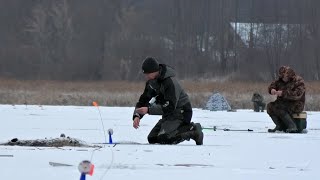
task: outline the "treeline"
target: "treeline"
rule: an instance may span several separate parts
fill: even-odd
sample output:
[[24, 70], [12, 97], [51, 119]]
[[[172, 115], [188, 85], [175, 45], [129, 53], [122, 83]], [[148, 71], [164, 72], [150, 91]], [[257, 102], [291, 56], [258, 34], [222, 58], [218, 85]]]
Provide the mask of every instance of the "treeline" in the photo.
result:
[[287, 64], [291, 66], [307, 80], [320, 80], [320, 0], [197, 0], [69, 0], [0, 0], [0, 77], [24, 79], [86, 80], [138, 80], [142, 77], [140, 71], [141, 61], [147, 56], [153, 56], [158, 57], [160, 62], [173, 66], [178, 72], [179, 77], [184, 79], [226, 77], [245, 80], [269, 80], [275, 78], [277, 70], [280, 65]]

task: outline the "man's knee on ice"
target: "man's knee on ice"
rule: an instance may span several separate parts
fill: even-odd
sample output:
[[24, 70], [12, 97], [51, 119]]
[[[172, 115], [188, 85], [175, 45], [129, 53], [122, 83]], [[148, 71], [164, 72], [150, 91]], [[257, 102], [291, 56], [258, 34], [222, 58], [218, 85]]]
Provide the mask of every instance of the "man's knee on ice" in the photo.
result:
[[148, 142], [151, 144], [159, 143], [158, 138], [157, 136], [150, 136], [149, 134], [148, 138]]
[[158, 138], [157, 138], [160, 144], [172, 144], [173, 143], [171, 138], [170, 138], [168, 134], [162, 134], [158, 135]]

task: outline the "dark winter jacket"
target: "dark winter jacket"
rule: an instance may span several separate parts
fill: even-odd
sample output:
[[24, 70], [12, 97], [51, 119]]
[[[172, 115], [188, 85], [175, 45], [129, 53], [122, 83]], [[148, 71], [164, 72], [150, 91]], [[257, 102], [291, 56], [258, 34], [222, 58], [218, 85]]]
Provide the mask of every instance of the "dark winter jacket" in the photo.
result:
[[[166, 118], [170, 116], [174, 116], [184, 111], [192, 111], [188, 95], [185, 92], [175, 77], [175, 73], [172, 68], [164, 64], [160, 64], [160, 73], [159, 77], [153, 80], [150, 80], [146, 82], [145, 88], [143, 93], [140, 97], [138, 103], [136, 104], [136, 108], [143, 107], [149, 107], [149, 115], [162, 115], [163, 118]], [[140, 114], [134, 113], [133, 118], [137, 116], [141, 118], [144, 117]], [[156, 100], [155, 99], [155, 103], [149, 102], [154, 96]]]
[[251, 100], [253, 102], [263, 102], [264, 100], [263, 96], [258, 93], [254, 93]]
[[[282, 96], [278, 96], [276, 101], [278, 101], [278, 103], [282, 103], [287, 107], [288, 107], [289, 111], [293, 113], [298, 113], [303, 111], [305, 103], [305, 86], [303, 78], [295, 74], [295, 72], [291, 68], [286, 66], [282, 66], [279, 70], [279, 77], [276, 81], [272, 82], [268, 88], [268, 91], [271, 95], [271, 89], [280, 90], [282, 91]], [[283, 74], [288, 74], [289, 80], [288, 82], [284, 82], [282, 79]]]

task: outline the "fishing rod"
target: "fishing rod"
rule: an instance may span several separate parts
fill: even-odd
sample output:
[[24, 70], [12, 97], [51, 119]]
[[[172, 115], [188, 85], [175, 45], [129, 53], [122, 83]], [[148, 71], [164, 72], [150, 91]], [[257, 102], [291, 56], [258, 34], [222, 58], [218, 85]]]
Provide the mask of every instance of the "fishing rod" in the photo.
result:
[[254, 130], [250, 129], [232, 129], [226, 128], [220, 129], [222, 128], [218, 128], [215, 126], [211, 127], [203, 127], [202, 129], [212, 130], [215, 131], [219, 130], [226, 131], [244, 131], [251, 132]]

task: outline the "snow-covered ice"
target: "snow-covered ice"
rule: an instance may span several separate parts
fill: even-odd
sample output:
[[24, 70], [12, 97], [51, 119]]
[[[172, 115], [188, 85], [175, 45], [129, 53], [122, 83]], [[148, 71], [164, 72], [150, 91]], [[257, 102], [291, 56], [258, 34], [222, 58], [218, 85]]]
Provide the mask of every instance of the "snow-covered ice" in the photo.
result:
[[[235, 129], [252, 129], [254, 132], [245, 132], [204, 130], [204, 146], [196, 146], [194, 141], [186, 141], [178, 145], [102, 145], [105, 147], [99, 149], [79, 147], [68, 147], [56, 148], [34, 147], [0, 146], [0, 159], [1, 179], [12, 180], [26, 179], [31, 180], [64, 180], [80, 179], [80, 174], [76, 166], [83, 160], [90, 160], [95, 166], [94, 176], [87, 176], [87, 179], [110, 179], [114, 180], [128, 178], [132, 180], [196, 179], [229, 179], [257, 179], [262, 180], [279, 179], [317, 179], [320, 166], [320, 158], [319, 154], [320, 144], [320, 112], [308, 112], [308, 134], [265, 133], [267, 129], [275, 127], [266, 113], [258, 113], [251, 110], [239, 110], [235, 112], [218, 112], [194, 109], [193, 122], [199, 122], [205, 127], [211, 127]], [[88, 143], [104, 143], [105, 139], [98, 109], [94, 107], [62, 106], [46, 106], [0, 105], [0, 142], [7, 142], [13, 138], [26, 139], [58, 138], [62, 132], [67, 136], [82, 140]], [[133, 107], [100, 107], [101, 114], [105, 130], [113, 128], [113, 142], [130, 142], [147, 143], [147, 135], [161, 116], [145, 116], [138, 130], [134, 129], [131, 122]], [[53, 167], [48, 164], [52, 161], [73, 165], [66, 167]]]

